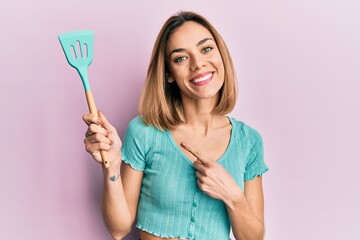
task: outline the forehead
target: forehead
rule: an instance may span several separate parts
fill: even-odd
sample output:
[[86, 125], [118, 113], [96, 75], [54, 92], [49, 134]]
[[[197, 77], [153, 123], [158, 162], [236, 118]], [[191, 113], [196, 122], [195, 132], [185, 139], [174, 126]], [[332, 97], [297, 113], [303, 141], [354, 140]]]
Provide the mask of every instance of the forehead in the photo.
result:
[[168, 52], [169, 51], [176, 48], [186, 48], [196, 44], [201, 40], [205, 38], [213, 38], [213, 37], [209, 30], [208, 30], [200, 24], [193, 21], [189, 21], [187, 22], [186, 22], [174, 31], [169, 37], [166, 48]]

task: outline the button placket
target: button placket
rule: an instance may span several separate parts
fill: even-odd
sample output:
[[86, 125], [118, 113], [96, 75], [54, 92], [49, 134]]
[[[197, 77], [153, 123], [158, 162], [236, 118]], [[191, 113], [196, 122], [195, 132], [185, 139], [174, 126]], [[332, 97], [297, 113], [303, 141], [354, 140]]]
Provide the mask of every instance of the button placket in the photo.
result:
[[198, 207], [200, 196], [200, 192], [196, 192], [194, 198], [191, 211], [191, 220], [189, 228], [188, 236], [190, 239], [194, 239], [195, 224], [196, 220], [196, 215]]

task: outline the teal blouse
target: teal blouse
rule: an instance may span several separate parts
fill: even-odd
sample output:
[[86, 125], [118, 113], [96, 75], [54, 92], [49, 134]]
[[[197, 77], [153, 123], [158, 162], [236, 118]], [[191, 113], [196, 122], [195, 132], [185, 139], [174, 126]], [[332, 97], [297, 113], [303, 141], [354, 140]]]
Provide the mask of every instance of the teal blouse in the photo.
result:
[[[137, 117], [130, 122], [125, 135], [122, 150], [122, 157], [124, 162], [130, 165], [133, 169], [144, 172], [137, 213], [137, 228], [160, 237], [203, 240], [216, 239], [220, 240], [230, 239], [230, 223], [225, 204], [221, 201], [208, 196], [198, 188], [193, 164], [179, 148], [169, 131], [162, 131], [152, 126], [146, 125]], [[232, 176], [240, 187], [244, 190], [244, 181], [252, 179], [266, 172], [269, 168], [264, 164], [262, 138], [254, 129], [241, 122], [229, 117], [232, 127], [230, 141], [225, 153], [217, 160]]]

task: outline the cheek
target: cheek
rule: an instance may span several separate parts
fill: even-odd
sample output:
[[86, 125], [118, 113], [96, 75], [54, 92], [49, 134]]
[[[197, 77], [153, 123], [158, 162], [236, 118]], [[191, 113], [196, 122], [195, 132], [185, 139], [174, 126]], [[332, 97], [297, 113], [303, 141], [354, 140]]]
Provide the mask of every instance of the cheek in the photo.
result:
[[221, 56], [219, 56], [216, 60], [216, 65], [218, 69], [219, 74], [223, 77], [224, 77], [224, 68], [225, 70], [224, 66]]
[[224, 66], [221, 55], [220, 54], [219, 52], [218, 55], [217, 53], [214, 57], [213, 55], [212, 61], [216, 67], [217, 67], [219, 71], [224, 71]]
[[183, 71], [184, 66], [183, 66], [180, 64], [169, 64], [169, 69], [171, 73], [173, 76], [180, 75], [181, 75], [181, 74]]
[[170, 68], [171, 73], [173, 77], [178, 83], [178, 85], [181, 85], [184, 80], [188, 78], [189, 71], [188, 73], [187, 68], [187, 67], [185, 64], [183, 65]]

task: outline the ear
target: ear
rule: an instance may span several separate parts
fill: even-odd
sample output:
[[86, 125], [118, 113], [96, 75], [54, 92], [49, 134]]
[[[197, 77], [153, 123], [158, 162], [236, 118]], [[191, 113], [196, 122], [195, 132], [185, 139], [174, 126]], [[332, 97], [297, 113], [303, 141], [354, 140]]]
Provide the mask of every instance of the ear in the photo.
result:
[[165, 73], [165, 78], [168, 83], [173, 83], [175, 81], [173, 77], [170, 73]]

